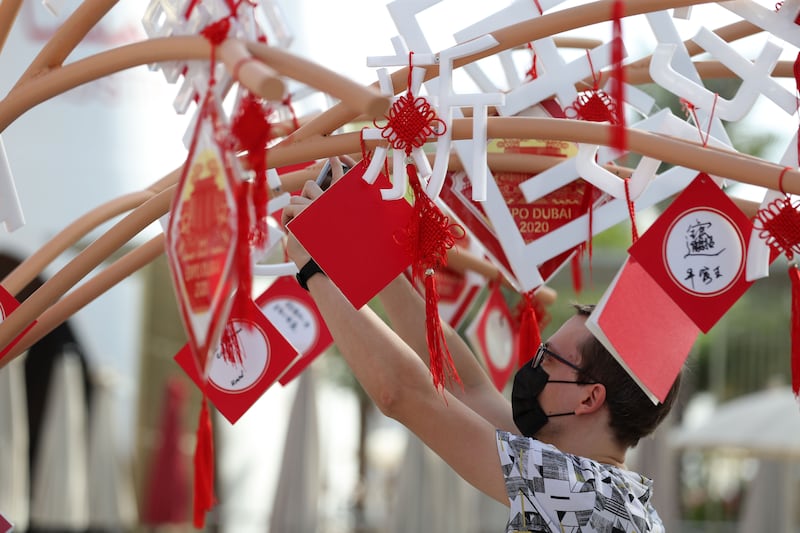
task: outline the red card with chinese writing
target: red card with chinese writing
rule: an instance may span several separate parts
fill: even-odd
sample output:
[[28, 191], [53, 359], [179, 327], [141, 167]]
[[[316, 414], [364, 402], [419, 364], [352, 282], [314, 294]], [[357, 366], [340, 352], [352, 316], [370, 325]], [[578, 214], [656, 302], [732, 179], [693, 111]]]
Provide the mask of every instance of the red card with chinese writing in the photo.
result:
[[234, 362], [226, 360], [218, 346], [208, 363], [208, 377], [205, 385], [192, 356], [190, 345], [185, 345], [175, 356], [176, 361], [200, 388], [205, 390], [206, 395], [219, 411], [233, 425], [261, 396], [299, 355], [297, 351], [281, 333], [265, 316], [252, 300], [242, 298], [240, 304], [233, 307], [228, 322], [234, 329], [241, 353], [241, 362]]
[[699, 333], [697, 326], [652, 278], [634, 258], [628, 258], [586, 322], [587, 328], [601, 341], [646, 393], [654, 403], [664, 400], [687, 357]]
[[369, 184], [362, 179], [366, 166], [362, 160], [328, 189], [307, 208], [287, 224], [287, 228], [297, 239], [355, 308], [361, 308], [392, 280], [411, 264], [411, 255], [401, 243], [403, 233], [408, 226], [412, 213], [412, 207], [405, 199], [383, 200], [379, 189], [391, 187], [388, 178], [381, 173], [374, 184]]
[[[18, 308], [20, 304], [5, 288], [0, 285], [0, 322], [6, 319], [12, 312]], [[19, 341], [37, 321], [34, 321], [26, 327], [23, 331], [6, 346], [0, 349], [0, 359], [2, 359]]]
[[701, 173], [693, 181], [672, 203], [642, 236], [630, 247], [629, 252], [703, 332], [708, 332], [715, 324], [752, 284], [745, 279], [747, 244], [753, 225], [747, 217], [713, 181], [707, 174]]
[[466, 333], [474, 349], [482, 358], [486, 366], [492, 381], [498, 390], [502, 391], [506, 385], [515, 368], [516, 358], [516, 347], [517, 337], [514, 332], [514, 322], [507, 304], [498, 284], [494, 283], [482, 308]]
[[270, 287], [256, 299], [256, 303], [266, 317], [300, 353], [300, 357], [293, 361], [290, 367], [281, 374], [279, 382], [285, 386], [304, 370], [325, 350], [332, 344], [332, 337], [309, 293], [302, 289], [293, 277], [285, 276], [276, 279]]

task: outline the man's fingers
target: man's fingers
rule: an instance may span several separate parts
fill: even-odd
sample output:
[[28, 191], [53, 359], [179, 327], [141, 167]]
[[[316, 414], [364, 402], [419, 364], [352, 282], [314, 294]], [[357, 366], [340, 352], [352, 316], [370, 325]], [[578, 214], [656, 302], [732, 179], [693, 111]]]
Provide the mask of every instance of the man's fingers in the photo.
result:
[[320, 187], [315, 181], [310, 180], [305, 182], [301, 194], [301, 196], [308, 199], [313, 200], [317, 198], [322, 195], [323, 191]]

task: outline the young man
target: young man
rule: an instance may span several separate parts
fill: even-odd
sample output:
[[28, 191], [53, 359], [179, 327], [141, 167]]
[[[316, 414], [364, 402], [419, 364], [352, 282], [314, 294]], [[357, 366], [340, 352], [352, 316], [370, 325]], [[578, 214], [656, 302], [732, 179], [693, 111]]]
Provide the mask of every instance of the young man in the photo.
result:
[[[423, 300], [402, 275], [383, 290], [380, 296], [386, 308], [392, 329], [367, 307], [356, 311], [333, 283], [314, 268], [303, 268], [313, 260], [291, 236], [287, 252], [298, 267], [339, 349], [358, 380], [382, 412], [404, 424], [473, 486], [511, 508], [506, 532], [638, 532], [663, 531], [663, 524], [650, 503], [652, 481], [624, 469], [626, 451], [655, 429], [671, 408], [680, 382], [678, 378], [665, 402], [655, 406], [584, 325], [591, 308], [580, 307], [515, 375], [511, 403], [496, 389], [463, 340], [451, 329], [446, 329], [447, 343], [464, 386], [452, 383], [443, 391], [435, 389], [427, 365]], [[283, 212], [285, 225], [323, 191], [311, 181]]]

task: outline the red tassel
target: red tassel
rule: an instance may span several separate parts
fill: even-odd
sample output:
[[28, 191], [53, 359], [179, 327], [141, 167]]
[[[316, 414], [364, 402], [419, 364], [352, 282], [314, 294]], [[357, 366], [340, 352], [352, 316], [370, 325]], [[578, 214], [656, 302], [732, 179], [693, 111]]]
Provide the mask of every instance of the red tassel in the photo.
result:
[[530, 361], [541, 342], [541, 335], [535, 309], [533, 290], [522, 294], [523, 306], [520, 317], [519, 345], [518, 352], [518, 363], [520, 368], [529, 361]]
[[623, 59], [624, 51], [621, 20], [624, 14], [625, 0], [615, 0], [612, 11], [612, 59], [614, 83], [612, 90], [612, 97], [615, 102], [616, 121], [612, 127], [611, 147], [622, 153], [627, 147], [627, 135], [625, 126], [624, 103], [624, 76]]
[[214, 491], [214, 450], [212, 426], [206, 398], [204, 394], [202, 401], [196, 436], [196, 446], [194, 458], [194, 513], [193, 522], [196, 529], [204, 528], [206, 514], [216, 503]]
[[792, 389], [796, 397], [800, 398], [800, 268], [796, 265], [789, 266], [789, 275], [791, 282], [792, 297], [791, 308], [791, 360], [792, 382]]
[[413, 215], [405, 234], [404, 244], [410, 251], [412, 258], [412, 277], [417, 283], [424, 280], [426, 307], [426, 331], [432, 377], [434, 385], [439, 389], [443, 388], [447, 375], [457, 383], [461, 383], [450, 353], [445, 341], [438, 309], [439, 297], [435, 282], [435, 269], [446, 265], [447, 261], [446, 251], [454, 245], [457, 237], [454, 233], [454, 228], [461, 228], [456, 224], [451, 224], [448, 217], [443, 214], [423, 189], [414, 166], [409, 164], [407, 170], [411, 187], [414, 193], [414, 206]]
[[429, 350], [430, 364], [430, 369], [435, 387], [441, 390], [445, 385], [446, 378], [450, 377], [457, 383], [461, 384], [452, 356], [446, 343], [440, 317], [438, 311], [439, 296], [435, 281], [435, 274], [433, 269], [428, 269], [425, 273], [426, 330], [427, 344]]
[[583, 283], [581, 265], [581, 261], [585, 247], [583, 243], [571, 258], [571, 269], [573, 289], [576, 295], [579, 295], [583, 289]]

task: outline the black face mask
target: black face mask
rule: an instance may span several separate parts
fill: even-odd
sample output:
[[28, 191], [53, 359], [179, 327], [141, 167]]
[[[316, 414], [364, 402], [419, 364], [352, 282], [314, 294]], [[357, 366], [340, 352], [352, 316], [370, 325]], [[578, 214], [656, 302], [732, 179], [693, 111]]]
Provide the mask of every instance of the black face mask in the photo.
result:
[[[514, 378], [511, 397], [513, 421], [525, 437], [533, 437], [548, 421], [549, 417], [574, 415], [575, 412], [556, 413], [548, 416], [539, 404], [538, 397], [549, 381], [549, 374], [540, 366], [534, 367], [530, 364], [526, 364], [519, 369]], [[584, 383], [569, 381], [555, 381], [551, 382], [566, 383]]]

